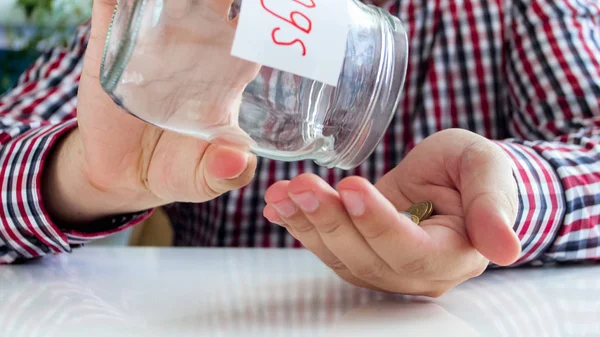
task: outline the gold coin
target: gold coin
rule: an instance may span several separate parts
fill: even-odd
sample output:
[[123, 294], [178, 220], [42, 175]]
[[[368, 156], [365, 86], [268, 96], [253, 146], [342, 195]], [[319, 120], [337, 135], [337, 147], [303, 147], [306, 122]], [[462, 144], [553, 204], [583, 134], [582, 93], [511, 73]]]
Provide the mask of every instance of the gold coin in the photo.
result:
[[433, 205], [431, 202], [428, 201], [415, 204], [408, 208], [405, 212], [409, 213], [418, 217], [420, 221], [422, 221], [430, 217], [433, 211]]
[[412, 220], [413, 215], [407, 212], [398, 212], [401, 214], [405, 216], [410, 220]]
[[418, 216], [411, 214], [407, 212], [398, 212], [401, 214], [405, 216], [410, 220], [417, 224], [421, 223], [420, 222], [420, 218], [419, 220]]
[[432, 202], [428, 201], [427, 200], [428, 207], [427, 211], [425, 215], [425, 218], [422, 218], [423, 220], [429, 218], [433, 213], [433, 206]]

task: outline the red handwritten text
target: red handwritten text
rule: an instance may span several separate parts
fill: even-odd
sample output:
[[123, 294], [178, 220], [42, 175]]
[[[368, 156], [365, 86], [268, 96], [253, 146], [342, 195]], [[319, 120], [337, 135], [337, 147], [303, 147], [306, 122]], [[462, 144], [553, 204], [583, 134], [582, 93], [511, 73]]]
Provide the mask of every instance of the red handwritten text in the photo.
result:
[[286, 42], [278, 41], [276, 37], [276, 33], [282, 28], [278, 27], [274, 29], [273, 30], [271, 36], [274, 43], [278, 45], [286, 46], [290, 46], [295, 44], [298, 43], [302, 48], [302, 56], [306, 56], [306, 47], [303, 41], [297, 38], [292, 41], [288, 42]]
[[308, 0], [309, 4], [307, 4], [301, 1], [295, 0], [293, 1], [307, 8], [315, 8], [316, 6], [316, 2], [315, 4], [314, 0]]
[[[289, 17], [285, 17], [279, 14], [267, 7], [264, 0], [260, 0], [261, 5], [265, 11], [277, 18], [291, 25], [305, 34], [310, 34], [313, 28], [311, 19], [305, 14], [299, 11], [292, 11], [289, 13]], [[273, 42], [278, 45], [285, 46], [291, 46], [297, 44], [302, 47], [302, 56], [306, 56], [307, 50], [306, 45], [302, 39], [298, 38], [287, 42], [278, 40], [276, 36], [277, 32], [281, 30], [281, 27], [277, 27], [272, 30], [271, 37]], [[314, 0], [294, 0], [292, 1], [308, 9], [315, 8], [316, 4]]]

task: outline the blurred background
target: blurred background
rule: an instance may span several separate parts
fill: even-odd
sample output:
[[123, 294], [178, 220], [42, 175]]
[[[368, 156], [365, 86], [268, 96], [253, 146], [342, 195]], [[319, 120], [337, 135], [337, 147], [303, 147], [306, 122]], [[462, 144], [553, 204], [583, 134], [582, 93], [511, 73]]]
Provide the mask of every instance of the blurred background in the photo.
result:
[[66, 44], [76, 26], [88, 20], [91, 15], [92, 0], [0, 0], [0, 94], [12, 87], [20, 75], [40, 54], [46, 47], [60, 43]]

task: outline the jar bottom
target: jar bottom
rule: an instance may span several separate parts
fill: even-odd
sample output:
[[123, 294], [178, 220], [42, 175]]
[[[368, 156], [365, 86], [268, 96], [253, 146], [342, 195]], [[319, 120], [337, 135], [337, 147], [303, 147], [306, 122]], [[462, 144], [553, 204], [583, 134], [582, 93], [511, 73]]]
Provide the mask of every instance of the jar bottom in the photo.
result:
[[355, 134], [352, 141], [334, 157], [328, 157], [316, 158], [315, 161], [318, 165], [330, 168], [336, 167], [347, 170], [357, 167], [372, 154], [383, 138], [397, 110], [405, 82], [408, 63], [408, 36], [399, 19], [379, 8], [370, 6], [381, 18], [382, 45], [381, 47], [382, 53], [377, 85], [374, 89], [369, 107], [365, 113], [365, 118], [360, 128]]

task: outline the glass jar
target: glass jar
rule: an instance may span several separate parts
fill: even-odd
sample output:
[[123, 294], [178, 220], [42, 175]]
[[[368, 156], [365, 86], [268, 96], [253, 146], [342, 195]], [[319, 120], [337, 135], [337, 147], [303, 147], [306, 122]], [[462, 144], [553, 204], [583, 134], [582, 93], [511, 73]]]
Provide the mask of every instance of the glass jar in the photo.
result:
[[396, 111], [405, 79], [408, 54], [407, 34], [399, 20], [380, 8], [365, 5], [356, 0], [349, 0], [348, 7], [350, 19], [344, 60], [337, 87], [239, 59], [230, 55], [235, 33], [235, 4], [224, 13], [210, 3], [222, 0], [185, 1], [181, 0], [120, 0], [115, 12], [107, 40], [100, 73], [101, 85], [118, 105], [131, 114], [158, 127], [216, 143], [243, 147], [257, 155], [277, 160], [290, 161], [310, 159], [322, 166], [349, 169], [357, 166], [371, 154], [380, 141]]

